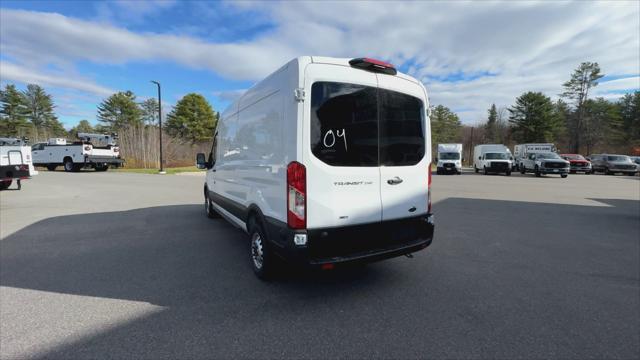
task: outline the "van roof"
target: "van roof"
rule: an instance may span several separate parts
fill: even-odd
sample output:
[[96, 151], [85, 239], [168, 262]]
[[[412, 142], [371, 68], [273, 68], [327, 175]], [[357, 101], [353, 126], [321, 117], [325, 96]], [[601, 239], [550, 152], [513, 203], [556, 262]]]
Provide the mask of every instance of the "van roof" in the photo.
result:
[[[310, 63], [335, 65], [353, 68], [349, 63], [352, 58], [340, 58], [317, 56], [301, 56], [291, 60], [275, 71], [254, 85], [245, 92], [222, 112], [222, 117], [226, 117], [235, 113], [244, 107], [254, 102], [271, 94], [277, 90], [272, 81], [273, 77], [284, 71], [296, 69], [300, 72]], [[420, 86], [423, 86], [421, 82], [414, 78], [398, 71], [396, 75], [378, 74], [382, 76], [395, 76], [414, 83]]]

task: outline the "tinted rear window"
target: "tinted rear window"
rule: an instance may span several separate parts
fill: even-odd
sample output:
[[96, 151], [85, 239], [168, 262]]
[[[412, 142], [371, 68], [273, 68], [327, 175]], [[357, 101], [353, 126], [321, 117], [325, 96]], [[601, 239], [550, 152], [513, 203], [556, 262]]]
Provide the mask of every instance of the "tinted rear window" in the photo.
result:
[[423, 112], [422, 101], [412, 96], [384, 89], [379, 89], [380, 115], [379, 119], [380, 133], [380, 163], [385, 166], [404, 166], [417, 164], [424, 156], [425, 148]]
[[414, 165], [424, 157], [425, 150], [423, 106], [420, 99], [401, 93], [373, 87], [342, 83], [328, 82], [317, 82], [312, 85], [311, 104], [311, 151], [317, 158], [330, 165], [337, 166], [393, 166]]

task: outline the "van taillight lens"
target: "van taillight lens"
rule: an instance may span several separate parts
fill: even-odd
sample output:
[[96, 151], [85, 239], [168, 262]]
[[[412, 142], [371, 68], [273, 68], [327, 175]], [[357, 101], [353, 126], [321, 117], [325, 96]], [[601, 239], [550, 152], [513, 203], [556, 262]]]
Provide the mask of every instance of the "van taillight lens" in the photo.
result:
[[288, 226], [293, 229], [306, 229], [306, 171], [305, 166], [297, 162], [290, 162], [287, 168], [287, 218]]
[[84, 146], [84, 150], [86, 151], [90, 151], [92, 149], [91, 146]]
[[428, 213], [431, 213], [432, 210], [431, 193], [432, 173], [431, 164], [430, 162], [428, 169], [428, 190], [427, 194], [428, 200], [427, 198], [428, 204]]
[[113, 150], [114, 153], [118, 153], [119, 152], [119, 148], [118, 147], [114, 147]]

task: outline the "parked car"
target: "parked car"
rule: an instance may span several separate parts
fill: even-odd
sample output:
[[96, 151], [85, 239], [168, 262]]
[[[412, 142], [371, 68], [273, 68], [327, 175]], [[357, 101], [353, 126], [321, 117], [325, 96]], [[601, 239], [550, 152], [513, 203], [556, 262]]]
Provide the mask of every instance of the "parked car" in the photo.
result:
[[628, 175], [635, 175], [638, 171], [637, 164], [631, 161], [630, 157], [625, 155], [609, 154], [595, 154], [590, 156], [591, 159], [593, 172], [603, 172], [607, 175], [613, 175], [616, 173], [622, 173]]
[[564, 178], [568, 176], [570, 169], [569, 161], [563, 159], [556, 153], [548, 152], [546, 153], [535, 153], [529, 154], [529, 158], [521, 159], [520, 170], [521, 174], [524, 174], [528, 172], [534, 173], [536, 177], [546, 174], [557, 174]]
[[433, 240], [434, 225], [430, 202], [431, 164], [431, 135], [429, 127], [429, 102], [426, 90], [420, 81], [397, 71], [391, 64], [367, 58], [349, 59], [304, 56], [294, 59], [247, 91], [221, 115], [209, 155], [197, 154], [196, 165], [208, 171], [203, 185], [204, 209], [209, 217], [221, 216], [247, 233], [250, 240], [247, 255], [254, 272], [261, 279], [268, 278], [278, 257], [295, 263], [327, 270], [345, 263], [374, 261], [413, 253], [429, 246]]
[[640, 174], [640, 156], [632, 156], [630, 157], [632, 161], [633, 162], [637, 165], [636, 166], [638, 171]]
[[586, 174], [592, 174], [592, 167], [590, 162], [580, 154], [560, 154], [560, 157], [570, 162], [570, 174], [574, 174], [578, 172], [583, 172]]

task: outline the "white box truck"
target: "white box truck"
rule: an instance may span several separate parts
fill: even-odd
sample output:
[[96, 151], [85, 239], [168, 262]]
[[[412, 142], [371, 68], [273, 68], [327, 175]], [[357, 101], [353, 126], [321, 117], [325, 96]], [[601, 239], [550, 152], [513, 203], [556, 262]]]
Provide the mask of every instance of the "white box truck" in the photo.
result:
[[59, 166], [63, 166], [64, 171], [71, 172], [78, 171], [83, 168], [93, 168], [97, 171], [106, 171], [110, 167], [121, 167], [124, 163], [124, 159], [122, 159], [119, 152], [119, 148], [116, 143], [117, 134], [104, 134], [78, 133], [79, 140], [69, 144], [66, 139], [56, 138], [52, 138], [46, 143], [37, 143], [32, 146], [33, 161], [34, 165], [46, 167], [49, 171], [53, 171]]
[[462, 144], [438, 144], [437, 149], [437, 155], [436, 159], [437, 169], [437, 174], [456, 174], [460, 175], [462, 166]]
[[434, 228], [430, 199], [431, 132], [428, 114], [429, 104], [426, 90], [421, 82], [397, 71], [391, 64], [368, 58], [346, 59], [304, 56], [292, 60], [247, 91], [223, 113], [217, 126], [210, 152], [197, 154], [196, 165], [207, 170], [203, 189], [204, 209], [208, 217], [221, 216], [247, 233], [250, 240], [247, 256], [255, 274], [262, 279], [268, 277], [277, 257], [308, 266], [329, 269], [345, 263], [374, 261], [413, 253], [431, 245]]
[[556, 146], [551, 143], [531, 143], [527, 144], [521, 144], [515, 145], [514, 149], [515, 167], [520, 171], [521, 166], [525, 159], [529, 159], [530, 154], [545, 153], [556, 152]]
[[480, 170], [486, 175], [490, 173], [503, 173], [507, 176], [510, 176], [512, 171], [513, 157], [509, 149], [504, 144], [481, 144], [474, 147], [474, 159], [473, 157], [474, 170], [477, 174]]

